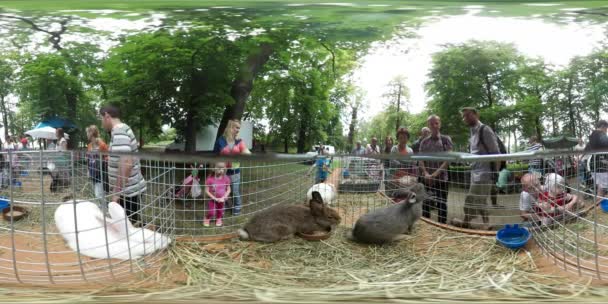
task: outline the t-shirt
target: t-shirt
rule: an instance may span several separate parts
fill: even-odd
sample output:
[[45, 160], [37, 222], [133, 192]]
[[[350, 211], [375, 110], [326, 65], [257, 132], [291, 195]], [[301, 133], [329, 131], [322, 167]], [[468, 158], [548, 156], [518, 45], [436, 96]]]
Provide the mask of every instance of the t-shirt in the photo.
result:
[[[495, 133], [492, 130], [489, 126], [484, 126], [482, 134], [481, 133], [483, 124], [480, 122], [475, 126], [470, 128], [470, 137], [469, 139], [470, 153], [479, 155], [494, 154], [499, 154], [500, 152]], [[489, 173], [494, 171], [489, 162], [476, 161], [471, 164], [472, 177], [475, 182], [479, 182], [484, 177], [483, 173]], [[482, 142], [486, 145], [481, 144]]]
[[378, 145], [372, 146], [370, 143], [366, 148], [366, 154], [380, 154], [380, 147]]
[[546, 191], [539, 194], [538, 200], [538, 204], [535, 205], [534, 209], [536, 213], [545, 216], [551, 217], [555, 216], [558, 212], [549, 212], [542, 209], [539, 206], [541, 202], [548, 202], [552, 207], [556, 208], [567, 204], [572, 201], [573, 197], [567, 193], [561, 193], [556, 196], [551, 196], [548, 191]]
[[[424, 153], [432, 153], [447, 152], [453, 150], [453, 144], [451, 138], [448, 136], [439, 134], [439, 136], [435, 137], [431, 136], [427, 137], [420, 142], [419, 152]], [[432, 174], [442, 166], [443, 162], [431, 161], [425, 161], [424, 164], [426, 168], [428, 173]], [[445, 169], [439, 174], [438, 179], [445, 181], [447, 181], [448, 177], [447, 171]]]
[[[222, 137], [218, 138], [214, 146], [214, 152], [218, 155], [224, 155], [226, 156], [243, 154], [242, 153], [247, 150], [247, 146], [242, 139], [236, 139], [233, 144], [228, 143], [228, 142], [224, 136], [220, 136]], [[240, 162], [227, 162], [226, 166], [228, 169], [228, 174], [235, 174], [240, 173]]]
[[324, 157], [319, 157], [316, 161], [317, 173], [317, 177], [322, 180], [325, 180], [329, 174], [328, 169], [330, 164], [329, 163], [329, 159], [328, 159]]
[[[403, 161], [399, 160], [391, 160], [391, 167], [397, 168], [395, 174], [395, 178], [399, 178], [406, 175], [417, 176], [417, 168], [414, 161], [404, 160]], [[392, 147], [391, 154], [395, 154], [406, 155], [413, 154], [413, 150], [407, 145], [402, 149], [397, 145]]]
[[506, 169], [502, 169], [499, 173], [498, 179], [496, 185], [497, 187], [501, 189], [505, 188], [508, 184], [508, 182], [510, 175], [511, 172], [507, 169], [505, 168]]
[[67, 142], [66, 138], [62, 137], [58, 142], [56, 147], [57, 151], [65, 151], [67, 146]]
[[216, 177], [215, 175], [211, 175], [206, 179], [205, 186], [209, 188], [209, 192], [215, 197], [219, 198], [223, 197], [226, 193], [231, 182], [230, 178], [228, 176], [224, 175], [220, 177]]
[[[533, 159], [529, 160], [529, 167], [535, 169], [542, 169], [542, 159], [538, 158], [537, 159]], [[536, 143], [530, 147], [525, 151], [529, 152], [533, 152], [540, 151], [544, 150], [542, 144], [538, 143]]]
[[[87, 146], [87, 161], [88, 165], [89, 175], [95, 182], [102, 182], [101, 178], [102, 168], [101, 158], [98, 152], [107, 152], [108, 148], [107, 144], [102, 140], [98, 139], [95, 148], [90, 142]], [[107, 160], [107, 156], [103, 156], [103, 160]]]
[[[138, 152], [138, 142], [133, 132], [129, 126], [123, 123], [120, 123], [112, 128], [112, 136], [109, 151], [112, 152]], [[123, 184], [122, 195], [127, 197], [131, 197], [140, 194], [146, 190], [146, 181], [141, 173], [141, 169], [139, 158], [133, 157], [132, 165], [133, 165], [126, 184]], [[118, 155], [111, 155], [108, 164], [108, 174], [110, 185], [115, 186], [119, 172], [119, 165], [122, 157]]]
[[532, 212], [537, 200], [536, 197], [525, 191], [522, 191], [520, 195], [519, 206], [519, 210], [521, 211], [528, 212]]

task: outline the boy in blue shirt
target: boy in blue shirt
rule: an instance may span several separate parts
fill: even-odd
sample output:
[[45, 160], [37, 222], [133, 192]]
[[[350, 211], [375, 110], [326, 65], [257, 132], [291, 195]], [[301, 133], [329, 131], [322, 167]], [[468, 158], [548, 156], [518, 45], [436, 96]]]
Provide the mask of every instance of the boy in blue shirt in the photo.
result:
[[316, 167], [315, 184], [321, 183], [326, 181], [328, 177], [331, 173], [330, 166], [330, 160], [324, 155], [324, 151], [323, 147], [320, 147], [319, 154], [315, 162], [306, 175], [309, 175]]

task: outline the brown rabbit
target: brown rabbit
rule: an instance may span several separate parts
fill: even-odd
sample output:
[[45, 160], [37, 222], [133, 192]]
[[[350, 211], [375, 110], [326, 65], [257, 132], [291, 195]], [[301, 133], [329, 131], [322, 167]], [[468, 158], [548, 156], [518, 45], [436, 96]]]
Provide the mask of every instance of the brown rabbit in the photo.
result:
[[315, 191], [312, 195], [309, 205], [276, 205], [270, 208], [255, 214], [243, 228], [238, 230], [239, 237], [243, 240], [250, 240], [264, 242], [275, 242], [291, 238], [294, 234], [298, 233], [311, 234], [316, 231], [331, 231], [338, 225], [341, 219], [338, 213], [323, 203], [320, 193]]

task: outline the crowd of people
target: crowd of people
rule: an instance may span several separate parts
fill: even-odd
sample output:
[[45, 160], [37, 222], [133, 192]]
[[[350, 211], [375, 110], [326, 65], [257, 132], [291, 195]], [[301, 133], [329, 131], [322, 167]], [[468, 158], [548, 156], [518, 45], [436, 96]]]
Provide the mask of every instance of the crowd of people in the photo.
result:
[[[101, 139], [99, 129], [94, 125], [87, 127], [87, 171], [100, 207], [105, 208], [107, 198], [124, 206], [128, 216], [134, 222], [141, 221], [140, 212], [141, 196], [146, 189], [146, 181], [142, 173], [139, 159], [128, 155], [109, 155], [105, 152], [138, 152], [139, 143], [132, 129], [122, 121], [119, 108], [112, 105], [101, 107], [99, 112], [102, 128], [112, 135], [108, 145]], [[568, 193], [563, 177], [555, 172], [547, 172], [543, 159], [530, 159], [526, 174], [521, 177], [520, 214], [523, 219], [546, 224], [550, 219], [579, 207], [582, 201], [575, 195]], [[386, 180], [394, 182], [407, 178], [423, 183], [429, 198], [423, 202], [423, 216], [429, 218], [433, 210], [437, 211], [438, 223], [448, 223], [448, 192], [449, 178], [447, 161], [418, 161], [394, 159], [382, 161]], [[433, 153], [450, 152], [455, 148], [452, 139], [441, 132], [441, 117], [430, 114], [415, 143], [410, 145], [411, 134], [407, 128], [401, 127], [396, 130], [396, 143], [390, 135], [384, 139], [384, 146], [380, 145], [376, 136], [364, 147], [359, 140], [350, 154], [357, 157], [383, 154], [393, 154], [405, 156], [415, 153]], [[469, 189], [465, 198], [463, 219], [452, 223], [468, 228], [472, 220], [479, 215], [485, 227], [489, 225], [487, 198], [491, 198], [492, 206], [498, 207], [496, 196], [507, 182], [510, 172], [502, 162], [475, 161], [471, 164]], [[235, 161], [212, 163], [212, 174], [204, 178], [204, 191], [208, 198], [207, 210], [202, 223], [207, 228], [213, 220], [216, 226], [223, 226], [224, 211], [228, 209], [235, 217], [242, 211], [240, 163]], [[462, 120], [469, 129], [469, 153], [483, 155], [504, 153], [502, 143], [490, 126], [481, 123], [478, 111], [474, 108], [463, 108], [461, 112]], [[608, 188], [608, 156], [604, 154], [594, 155], [581, 153], [574, 158], [578, 173], [578, 180], [582, 185], [592, 181], [602, 197]], [[239, 137], [240, 120], [229, 120], [225, 131], [215, 142], [214, 153], [219, 156], [231, 156], [251, 153], [244, 141]], [[574, 150], [581, 151], [608, 150], [608, 122], [600, 120], [585, 146], [582, 138]], [[332, 171], [330, 160], [324, 154], [322, 146], [319, 150], [320, 156], [312, 166], [310, 172], [315, 171], [315, 183], [325, 182]], [[47, 148], [62, 152], [67, 150], [69, 138], [60, 127], [56, 132], [56, 141], [47, 143]], [[65, 187], [70, 178], [68, 170], [56, 170], [50, 169], [53, 182], [50, 189], [56, 192], [58, 186]], [[9, 149], [22, 149], [28, 146], [28, 139], [24, 137], [18, 141], [9, 137], [5, 147]], [[528, 152], [541, 151], [544, 145], [535, 137], [530, 137]], [[4, 161], [2, 169], [5, 177], [8, 171], [7, 163], [18, 164], [18, 161], [10, 162]], [[586, 172], [594, 172], [590, 177]], [[3, 178], [2, 186], [6, 186]]]
[[[535, 216], [538, 223], [549, 223], [551, 218], [580, 207], [583, 201], [576, 195], [570, 194], [561, 170], [554, 165], [549, 169], [544, 159], [540, 157], [528, 161], [528, 167], [521, 179], [522, 192], [520, 202], [520, 210], [523, 220], [529, 220]], [[498, 193], [508, 191], [508, 185], [516, 183], [511, 181], [512, 173], [506, 166], [506, 162], [475, 161], [470, 164], [470, 180], [468, 192], [464, 199], [464, 219], [453, 219], [452, 224], [464, 227], [471, 227], [471, 221], [477, 216], [481, 217], [482, 229], [490, 228], [489, 209], [504, 208], [498, 204]], [[387, 184], [398, 181], [405, 176], [412, 176], [424, 184], [429, 198], [423, 202], [423, 216], [428, 218], [433, 210], [437, 210], [437, 218], [440, 223], [448, 223], [447, 206], [449, 173], [447, 161], [384, 160]], [[370, 144], [365, 147], [358, 140], [351, 154], [355, 156], [366, 156], [383, 153], [405, 155], [416, 153], [428, 153], [449, 152], [453, 150], [454, 145], [450, 137], [441, 133], [441, 119], [436, 115], [430, 115], [427, 120], [427, 126], [421, 129], [417, 139], [410, 147], [410, 133], [405, 127], [398, 128], [396, 133], [397, 145], [389, 135], [384, 139], [384, 147], [377, 146], [377, 138], [373, 137]], [[592, 155], [583, 151], [608, 150], [608, 121], [599, 120], [586, 145], [581, 138], [574, 150], [580, 152], [573, 159], [578, 175], [578, 181], [586, 186], [591, 181], [599, 198], [604, 196], [608, 187], [608, 155], [602, 154]], [[469, 153], [480, 155], [501, 154], [506, 153], [504, 145], [491, 127], [481, 122], [479, 113], [476, 108], [466, 107], [461, 110], [462, 120], [469, 129]], [[527, 152], [544, 151], [543, 145], [537, 137], [533, 136], [529, 139]]]

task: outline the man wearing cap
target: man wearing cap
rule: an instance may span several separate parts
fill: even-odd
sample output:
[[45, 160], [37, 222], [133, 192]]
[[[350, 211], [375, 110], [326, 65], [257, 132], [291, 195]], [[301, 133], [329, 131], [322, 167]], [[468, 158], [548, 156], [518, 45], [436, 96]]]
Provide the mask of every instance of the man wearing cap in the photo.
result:
[[[487, 205], [487, 198], [490, 194], [493, 186], [492, 172], [498, 172], [499, 162], [484, 162], [479, 161], [471, 163], [471, 177], [469, 193], [465, 199], [464, 214], [465, 212], [463, 227], [469, 228], [470, 220], [480, 214], [484, 224], [484, 229], [489, 229], [489, 223]], [[470, 107], [466, 107], [461, 109], [462, 118], [465, 124], [469, 127], [470, 131], [469, 145], [471, 154], [483, 155], [492, 154], [500, 154], [497, 138], [493, 130], [479, 121], [479, 115], [477, 109]]]

